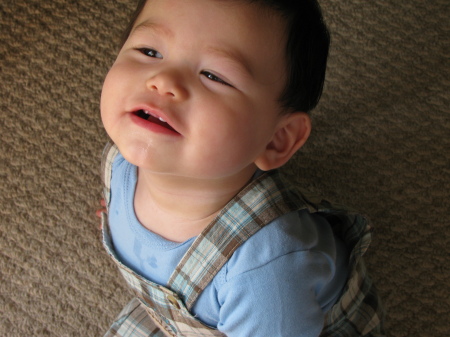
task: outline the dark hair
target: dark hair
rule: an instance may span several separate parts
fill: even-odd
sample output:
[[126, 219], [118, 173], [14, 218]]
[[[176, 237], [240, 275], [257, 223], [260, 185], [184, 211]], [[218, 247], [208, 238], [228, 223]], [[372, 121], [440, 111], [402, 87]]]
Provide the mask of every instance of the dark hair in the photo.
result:
[[[265, 6], [275, 11], [285, 19], [288, 37], [286, 46], [287, 82], [279, 100], [283, 107], [289, 111], [297, 111], [310, 112], [318, 103], [323, 90], [330, 40], [329, 32], [324, 22], [321, 9], [317, 0], [240, 0]], [[147, 0], [139, 0], [137, 7], [124, 33], [122, 43], [126, 41], [135, 23]]]

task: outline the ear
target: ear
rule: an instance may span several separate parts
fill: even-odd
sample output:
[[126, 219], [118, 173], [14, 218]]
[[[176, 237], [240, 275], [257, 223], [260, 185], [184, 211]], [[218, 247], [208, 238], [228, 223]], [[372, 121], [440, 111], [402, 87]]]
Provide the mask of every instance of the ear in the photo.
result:
[[309, 114], [302, 112], [294, 112], [281, 117], [271, 141], [267, 145], [265, 150], [255, 161], [256, 166], [261, 170], [266, 171], [278, 168], [285, 164], [305, 143], [311, 132], [311, 120]]

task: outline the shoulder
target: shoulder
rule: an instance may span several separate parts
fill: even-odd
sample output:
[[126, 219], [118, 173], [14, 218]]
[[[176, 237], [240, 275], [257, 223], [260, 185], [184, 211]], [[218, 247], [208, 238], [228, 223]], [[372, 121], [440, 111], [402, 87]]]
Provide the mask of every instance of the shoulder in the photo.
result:
[[323, 326], [324, 313], [327, 308], [327, 304], [335, 298], [334, 294], [341, 291], [339, 286], [331, 293], [325, 291], [335, 273], [335, 257], [336, 253], [334, 237], [329, 224], [320, 215], [311, 214], [307, 210], [289, 213], [277, 219], [256, 233], [237, 250], [214, 280], [220, 312], [220, 318], [217, 327], [229, 336], [253, 336], [257, 335], [290, 336], [318, 336]]
[[319, 258], [328, 261], [331, 265], [335, 259], [335, 239], [331, 228], [327, 221], [320, 215], [310, 213], [306, 210], [289, 213], [276, 219], [260, 230], [246, 241], [242, 246], [238, 248], [221, 272], [226, 274], [225, 280], [229, 280], [251, 270], [259, 268], [268, 264], [275, 264], [282, 263], [283, 257], [292, 256], [298, 256], [299, 259], [304, 259], [306, 255], [315, 260]]

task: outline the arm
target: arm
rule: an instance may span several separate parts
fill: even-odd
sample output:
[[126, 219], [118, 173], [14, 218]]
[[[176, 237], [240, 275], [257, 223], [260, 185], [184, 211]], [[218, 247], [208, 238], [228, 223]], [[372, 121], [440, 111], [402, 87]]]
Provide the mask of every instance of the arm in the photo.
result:
[[308, 251], [301, 251], [284, 255], [271, 262], [227, 280], [220, 288], [218, 296], [221, 307], [218, 329], [223, 332], [229, 337], [264, 337], [268, 336], [273, 337], [319, 336], [323, 326], [324, 313], [318, 300], [319, 293], [332, 276], [333, 264], [327, 256], [320, 252]]

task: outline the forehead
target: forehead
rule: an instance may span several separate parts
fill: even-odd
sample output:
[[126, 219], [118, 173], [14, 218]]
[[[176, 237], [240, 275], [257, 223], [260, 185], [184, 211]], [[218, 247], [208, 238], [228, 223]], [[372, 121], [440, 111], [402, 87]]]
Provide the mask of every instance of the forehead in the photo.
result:
[[[139, 11], [133, 23], [134, 26], [141, 20], [143, 16], [151, 14], [156, 14], [161, 11], [167, 16], [174, 14], [179, 10], [187, 13], [186, 9], [192, 8], [192, 12], [196, 12], [200, 15], [204, 12], [216, 17], [217, 13], [216, 10], [223, 12], [224, 16], [234, 18], [243, 17], [244, 21], [253, 21], [253, 14], [265, 20], [270, 16], [279, 16], [277, 11], [273, 10], [270, 6], [260, 2], [245, 0], [148, 0], [140, 2]], [[191, 20], [198, 22], [195, 17]], [[203, 8], [203, 11], [198, 10]], [[247, 15], [247, 20], [244, 19]]]
[[252, 71], [261, 73], [260, 75], [268, 80], [273, 81], [272, 71], [275, 67], [277, 76], [284, 75], [286, 37], [285, 32], [285, 24], [278, 13], [260, 5], [237, 0], [148, 0], [135, 21], [131, 34], [157, 34], [185, 48], [198, 51], [207, 50], [235, 56], [248, 66]]

